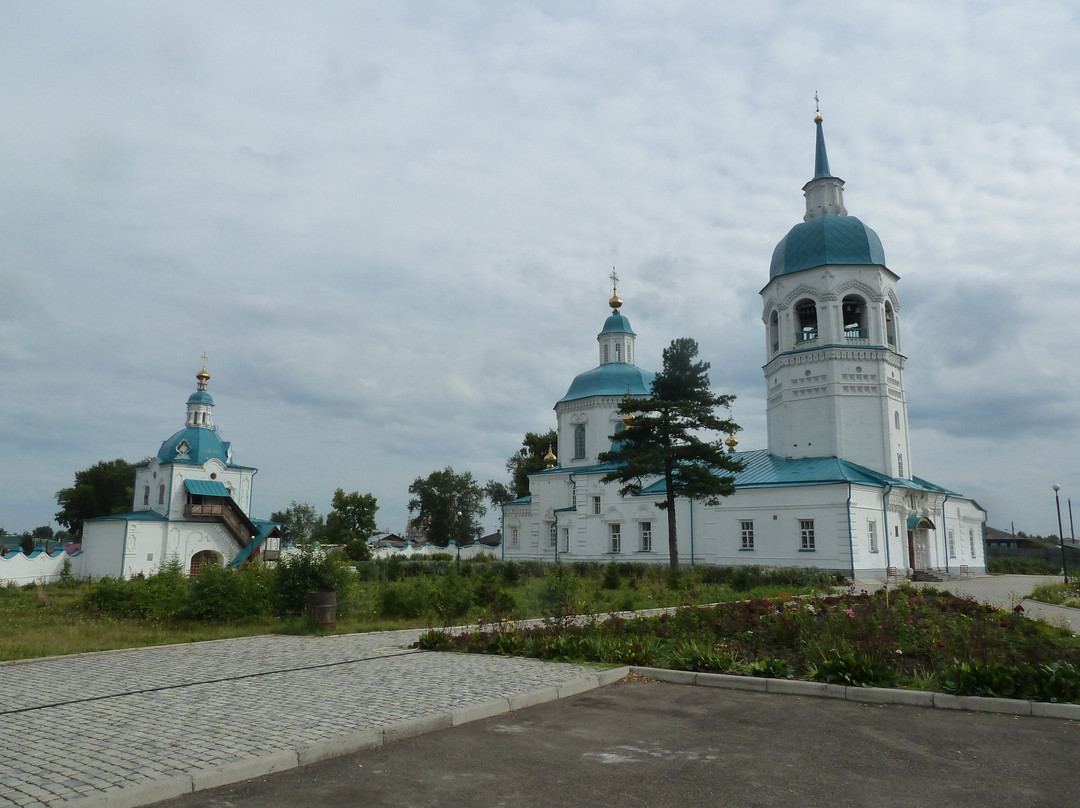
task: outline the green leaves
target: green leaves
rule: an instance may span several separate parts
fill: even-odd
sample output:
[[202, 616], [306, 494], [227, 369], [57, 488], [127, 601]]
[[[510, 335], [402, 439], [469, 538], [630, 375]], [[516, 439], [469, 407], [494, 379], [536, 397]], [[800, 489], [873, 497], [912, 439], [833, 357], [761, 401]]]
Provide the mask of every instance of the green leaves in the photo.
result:
[[483, 490], [468, 471], [459, 475], [449, 466], [442, 470], [433, 472], [425, 478], [417, 478], [409, 488], [409, 493], [414, 495], [408, 506], [410, 512], [419, 511], [417, 520], [431, 542], [437, 546], [446, 547], [452, 541], [459, 547], [471, 543], [483, 533], [479, 520], [486, 512]]

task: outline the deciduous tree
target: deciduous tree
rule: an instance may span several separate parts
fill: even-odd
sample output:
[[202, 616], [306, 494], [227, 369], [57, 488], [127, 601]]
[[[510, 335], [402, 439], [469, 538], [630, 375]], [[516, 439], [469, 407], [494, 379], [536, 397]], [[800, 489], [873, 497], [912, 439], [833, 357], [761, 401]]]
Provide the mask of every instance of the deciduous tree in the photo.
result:
[[525, 496], [529, 493], [528, 475], [545, 467], [544, 458], [549, 450], [553, 450], [557, 443], [558, 438], [556, 430], [552, 429], [545, 433], [527, 432], [523, 439], [521, 448], [506, 460], [506, 469], [510, 476], [510, 485], [493, 480], [489, 481], [483, 490], [494, 505], [499, 505], [510, 500]]
[[339, 487], [333, 495], [332, 504], [333, 509], [326, 517], [326, 539], [330, 542], [345, 545], [347, 553], [352, 560], [364, 560], [371, 555], [366, 541], [377, 529], [375, 514], [378, 509], [376, 498], [371, 494], [361, 494], [357, 491], [347, 494]]
[[417, 520], [431, 542], [439, 547], [447, 547], [452, 540], [458, 547], [473, 543], [483, 532], [479, 519], [487, 512], [484, 503], [484, 491], [469, 472], [458, 474], [449, 466], [443, 470], [433, 472], [425, 478], [418, 477], [408, 489], [413, 496], [408, 505], [410, 512], [418, 512]]
[[715, 410], [730, 405], [735, 396], [712, 394], [708, 375], [709, 363], [697, 359], [698, 345], [693, 339], [681, 338], [673, 341], [663, 353], [663, 368], [654, 380], [650, 397], [624, 398], [619, 410], [627, 416], [628, 428], [611, 438], [618, 441], [616, 448], [599, 456], [600, 462], [616, 464], [617, 468], [604, 476], [603, 481], [624, 483], [619, 492], [625, 496], [639, 493], [649, 478], [663, 478], [665, 496], [656, 506], [667, 512], [670, 566], [674, 569], [679, 566], [675, 501], [677, 497], [689, 497], [709, 505], [717, 505], [721, 498], [734, 492], [734, 472], [742, 470], [742, 463], [726, 452], [722, 437], [707, 440], [708, 433], [732, 434], [741, 428], [731, 420], [720, 417]]
[[273, 512], [270, 517], [272, 521], [280, 523], [283, 543], [292, 543], [298, 546], [307, 546], [321, 540], [325, 534], [326, 528], [324, 518], [311, 504], [292, 501], [289, 508], [281, 512]]
[[122, 458], [110, 461], [102, 461], [87, 469], [76, 472], [73, 486], [56, 492], [56, 498], [61, 510], [56, 513], [54, 518], [58, 523], [67, 527], [72, 535], [81, 538], [83, 522], [86, 519], [128, 512], [132, 509], [135, 466]]

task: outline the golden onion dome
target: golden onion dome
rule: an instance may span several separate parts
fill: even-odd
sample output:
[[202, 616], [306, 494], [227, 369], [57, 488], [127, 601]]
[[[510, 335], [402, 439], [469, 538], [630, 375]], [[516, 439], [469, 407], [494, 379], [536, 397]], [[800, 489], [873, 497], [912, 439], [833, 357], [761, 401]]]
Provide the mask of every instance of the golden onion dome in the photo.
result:
[[732, 434], [725, 440], [725, 444], [727, 445], [729, 452], [734, 452], [739, 442], [737, 438]]
[[549, 469], [555, 467], [557, 460], [557, 456], [553, 453], [552, 448], [549, 443], [548, 451], [544, 457], [545, 466]]

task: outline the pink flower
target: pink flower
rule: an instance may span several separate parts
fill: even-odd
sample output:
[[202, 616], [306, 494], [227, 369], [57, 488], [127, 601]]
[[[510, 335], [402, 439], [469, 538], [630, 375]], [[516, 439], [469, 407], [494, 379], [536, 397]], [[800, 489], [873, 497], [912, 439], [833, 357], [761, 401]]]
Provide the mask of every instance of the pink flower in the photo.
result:
[[1021, 605], [1023, 604], [1018, 604], [1014, 607], [1013, 611], [1017, 613], [1021, 613], [1025, 611], [1023, 606]]
[[849, 607], [848, 609], [844, 609], [843, 612], [845, 614], [850, 618], [854, 618], [855, 614]]

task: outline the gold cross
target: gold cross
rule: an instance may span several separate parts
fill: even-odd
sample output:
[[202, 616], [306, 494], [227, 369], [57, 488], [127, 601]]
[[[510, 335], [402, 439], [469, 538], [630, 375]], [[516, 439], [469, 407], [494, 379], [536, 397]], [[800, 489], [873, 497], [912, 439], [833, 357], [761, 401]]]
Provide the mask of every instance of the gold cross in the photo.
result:
[[609, 278], [612, 282], [613, 288], [616, 288], [619, 278], [616, 272], [614, 266], [611, 273], [610, 272]]

